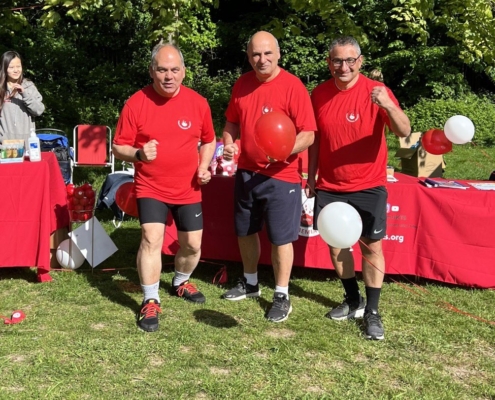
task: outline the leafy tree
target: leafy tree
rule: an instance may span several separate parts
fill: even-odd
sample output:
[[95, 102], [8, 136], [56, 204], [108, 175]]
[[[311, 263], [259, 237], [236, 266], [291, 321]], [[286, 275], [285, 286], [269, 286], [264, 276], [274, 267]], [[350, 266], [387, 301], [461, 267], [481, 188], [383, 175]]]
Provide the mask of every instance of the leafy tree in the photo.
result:
[[329, 42], [336, 36], [353, 35], [359, 40], [365, 58], [364, 73], [378, 66], [384, 73], [385, 81], [408, 108], [422, 99], [462, 99], [472, 91], [479, 94], [495, 92], [493, 0], [254, 0], [243, 2], [235, 0], [96, 0], [4, 0], [0, 6], [0, 50], [14, 48], [23, 54], [28, 73], [42, 90], [48, 106], [42, 121], [46, 123], [73, 125], [82, 121], [114, 124], [125, 99], [136, 90], [149, 82], [147, 70], [150, 49], [160, 39], [177, 41], [183, 51], [188, 69], [186, 81], [213, 102], [212, 108], [216, 124], [221, 124], [231, 85], [238, 74], [250, 68], [245, 55], [245, 46], [250, 36], [259, 29], [270, 30], [279, 40], [282, 54], [281, 65], [301, 78], [310, 89], [329, 76], [325, 61]]

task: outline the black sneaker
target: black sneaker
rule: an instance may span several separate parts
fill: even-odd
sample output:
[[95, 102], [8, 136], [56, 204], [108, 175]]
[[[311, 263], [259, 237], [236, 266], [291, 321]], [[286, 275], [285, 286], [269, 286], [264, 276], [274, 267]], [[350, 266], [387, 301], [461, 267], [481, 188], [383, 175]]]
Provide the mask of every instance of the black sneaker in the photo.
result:
[[172, 281], [171, 294], [189, 301], [196, 303], [205, 303], [206, 299], [204, 295], [197, 289], [196, 285], [187, 281], [184, 282], [178, 286], [174, 286]]
[[363, 317], [366, 304], [365, 299], [361, 296], [359, 296], [359, 300], [354, 301], [350, 301], [346, 294], [343, 302], [339, 305], [328, 312], [325, 316], [333, 320], [337, 320], [337, 321], [355, 318], [361, 318]]
[[239, 279], [237, 285], [230, 290], [224, 293], [222, 297], [227, 300], [236, 301], [248, 298], [249, 297], [259, 297], [261, 293], [259, 288], [259, 284], [253, 285], [248, 284], [245, 277]]
[[272, 322], [282, 322], [286, 320], [292, 311], [292, 307], [290, 301], [284, 293], [276, 292], [274, 294], [272, 307], [271, 308], [266, 315], [267, 319]]
[[154, 299], [149, 299], [142, 303], [141, 309], [138, 315], [137, 325], [143, 330], [149, 332], [153, 332], [157, 330], [159, 325], [158, 317], [158, 313], [161, 313], [160, 303]]
[[380, 315], [378, 313], [376, 310], [366, 310], [364, 315], [365, 335], [366, 339], [375, 340], [384, 340], [384, 330]]

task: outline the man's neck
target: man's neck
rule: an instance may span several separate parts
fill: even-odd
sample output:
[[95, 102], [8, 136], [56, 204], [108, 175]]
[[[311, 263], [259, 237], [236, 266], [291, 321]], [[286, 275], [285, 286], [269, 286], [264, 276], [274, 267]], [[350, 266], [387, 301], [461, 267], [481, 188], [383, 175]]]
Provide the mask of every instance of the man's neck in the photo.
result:
[[334, 79], [335, 86], [341, 91], [345, 91], [350, 89], [351, 88], [358, 82], [359, 78], [360, 75], [357, 75], [356, 78], [349, 82], [342, 82], [335, 78]]
[[261, 76], [257, 75], [257, 79], [261, 82], [267, 82], [271, 81], [276, 78], [279, 74], [281, 70], [280, 67], [277, 66], [277, 67], [271, 75], [267, 76]]

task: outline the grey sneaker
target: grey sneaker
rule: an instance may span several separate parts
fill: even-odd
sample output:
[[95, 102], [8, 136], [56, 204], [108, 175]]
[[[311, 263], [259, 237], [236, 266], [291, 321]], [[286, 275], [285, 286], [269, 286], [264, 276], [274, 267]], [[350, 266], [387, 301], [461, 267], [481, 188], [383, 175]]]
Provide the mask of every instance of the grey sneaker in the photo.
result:
[[346, 294], [343, 302], [339, 305], [334, 308], [328, 312], [325, 316], [330, 319], [339, 321], [349, 319], [358, 318], [362, 318], [364, 314], [366, 303], [365, 299], [360, 295], [359, 297], [359, 301], [350, 301]]
[[364, 315], [365, 335], [366, 339], [375, 340], [384, 340], [384, 330], [380, 315], [378, 313], [376, 310], [366, 310]]
[[259, 284], [253, 285], [248, 284], [245, 277], [239, 279], [237, 285], [233, 288], [223, 294], [222, 298], [232, 301], [236, 301], [245, 299], [251, 297], [259, 297], [261, 293], [259, 288]]
[[272, 322], [282, 322], [286, 320], [292, 311], [292, 307], [290, 301], [285, 294], [279, 292], [275, 292], [274, 294], [272, 307], [271, 308], [266, 315], [267, 319]]

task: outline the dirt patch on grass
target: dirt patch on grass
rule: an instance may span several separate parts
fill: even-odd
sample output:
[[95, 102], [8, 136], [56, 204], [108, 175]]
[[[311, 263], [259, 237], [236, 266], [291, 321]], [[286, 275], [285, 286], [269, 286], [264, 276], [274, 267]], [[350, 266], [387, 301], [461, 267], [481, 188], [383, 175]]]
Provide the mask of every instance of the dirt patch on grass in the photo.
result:
[[296, 333], [295, 332], [288, 329], [272, 329], [274, 330], [267, 331], [266, 334], [271, 337], [276, 338], [290, 338], [296, 335]]
[[182, 346], [178, 349], [183, 353], [189, 353], [191, 350], [191, 348], [186, 346]]
[[16, 393], [19, 392], [23, 392], [25, 389], [23, 387], [15, 386], [6, 387], [4, 386], [0, 386], [0, 392], [4, 392], [2, 391], [8, 392], [12, 392]]
[[151, 366], [156, 367], [162, 366], [164, 364], [164, 360], [160, 357], [152, 357], [149, 362]]
[[215, 375], [226, 375], [230, 374], [230, 370], [223, 368], [211, 367], [209, 372]]
[[141, 286], [136, 284], [132, 282], [126, 281], [118, 281], [116, 284], [122, 291], [130, 293], [137, 293], [142, 291]]
[[8, 355], [7, 358], [8, 359], [12, 362], [20, 363], [25, 361], [26, 359], [27, 358], [23, 355], [11, 354], [13, 355]]

